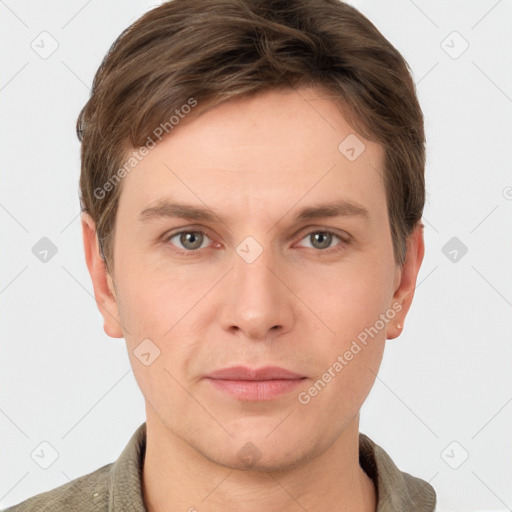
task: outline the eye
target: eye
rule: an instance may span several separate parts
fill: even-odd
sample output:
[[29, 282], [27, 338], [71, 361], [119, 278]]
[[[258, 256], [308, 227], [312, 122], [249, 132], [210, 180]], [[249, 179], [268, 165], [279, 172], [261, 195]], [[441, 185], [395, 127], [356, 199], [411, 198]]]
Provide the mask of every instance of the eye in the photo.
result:
[[[348, 240], [345, 240], [340, 236], [330, 231], [319, 230], [317, 231], [313, 231], [307, 234], [302, 240], [309, 240], [311, 244], [310, 247], [316, 250], [327, 252], [326, 249], [333, 249], [337, 251], [338, 245], [348, 244]], [[331, 247], [332, 242], [337, 238], [341, 243], [337, 244], [333, 247]]]
[[[206, 248], [212, 240], [203, 231], [197, 230], [184, 230], [169, 235], [165, 237], [165, 242], [169, 242], [178, 249], [178, 252], [189, 254], [197, 252], [201, 249]], [[302, 245], [316, 251], [326, 253], [343, 249], [345, 245], [350, 243], [349, 236], [346, 240], [341, 236], [331, 231], [325, 230], [316, 230], [308, 233], [301, 241], [309, 241], [309, 245]], [[338, 244], [332, 245], [336, 240], [338, 240]]]
[[[206, 247], [207, 245], [203, 244], [210, 238], [206, 234], [201, 231], [183, 231], [170, 235], [165, 239], [170, 242], [174, 245], [180, 249], [185, 249], [185, 251], [190, 252]], [[177, 239], [177, 243], [181, 244], [181, 246], [173, 242], [173, 239]]]

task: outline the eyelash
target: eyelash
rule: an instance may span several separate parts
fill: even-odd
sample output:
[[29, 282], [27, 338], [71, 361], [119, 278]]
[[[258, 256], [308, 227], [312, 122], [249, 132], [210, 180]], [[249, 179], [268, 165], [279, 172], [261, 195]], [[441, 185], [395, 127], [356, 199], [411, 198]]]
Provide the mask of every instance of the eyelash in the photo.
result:
[[[325, 249], [320, 249], [305, 247], [308, 249], [313, 251], [318, 254], [329, 254], [340, 251], [350, 244], [350, 240], [349, 237], [345, 238], [333, 231], [328, 229], [316, 229], [306, 233], [299, 241], [301, 241], [315, 233], [329, 234], [339, 239], [340, 243], [332, 247]], [[171, 239], [179, 235], [186, 233], [200, 233], [213, 241], [208, 235], [207, 233], [199, 229], [186, 229], [169, 234], [164, 236], [164, 242], [170, 242]], [[171, 243], [178, 254], [188, 256], [194, 256], [207, 247], [193, 250], [184, 250], [180, 249]]]

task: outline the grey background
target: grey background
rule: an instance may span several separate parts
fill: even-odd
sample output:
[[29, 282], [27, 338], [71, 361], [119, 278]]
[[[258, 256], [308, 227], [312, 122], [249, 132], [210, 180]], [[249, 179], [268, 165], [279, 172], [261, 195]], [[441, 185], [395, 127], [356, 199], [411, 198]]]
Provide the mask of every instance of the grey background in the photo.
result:
[[[414, 301], [401, 337], [389, 341], [379, 375], [361, 415], [361, 429], [388, 452], [400, 469], [431, 482], [438, 494], [438, 511], [510, 510], [512, 506], [512, 394], [511, 377], [512, 243], [512, 177], [509, 148], [512, 135], [512, 1], [508, 0], [462, 1], [354, 0], [349, 3], [360, 9], [402, 53], [411, 67], [426, 120], [428, 151], [425, 221], [426, 252]], [[45, 2], [0, 0], [0, 74], [1, 146], [0, 228], [2, 233], [0, 288], [1, 333], [0, 382], [0, 509], [72, 480], [116, 460], [134, 431], [145, 419], [143, 400], [132, 373], [123, 340], [106, 337], [83, 256], [78, 199], [79, 145], [74, 132], [77, 114], [87, 99], [92, 79], [101, 59], [120, 32], [156, 3], [141, 1], [58, 0]], [[49, 249], [45, 263], [39, 250]]]

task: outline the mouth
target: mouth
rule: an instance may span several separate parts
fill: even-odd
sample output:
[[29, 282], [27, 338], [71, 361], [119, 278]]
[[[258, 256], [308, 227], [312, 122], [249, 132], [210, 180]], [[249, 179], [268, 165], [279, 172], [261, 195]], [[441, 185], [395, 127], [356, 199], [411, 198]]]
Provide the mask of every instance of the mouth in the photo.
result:
[[216, 390], [228, 395], [239, 400], [254, 401], [262, 401], [275, 399], [279, 396], [292, 391], [302, 384], [307, 377], [276, 366], [270, 366], [253, 369], [241, 366], [236, 366], [215, 371], [204, 377]]

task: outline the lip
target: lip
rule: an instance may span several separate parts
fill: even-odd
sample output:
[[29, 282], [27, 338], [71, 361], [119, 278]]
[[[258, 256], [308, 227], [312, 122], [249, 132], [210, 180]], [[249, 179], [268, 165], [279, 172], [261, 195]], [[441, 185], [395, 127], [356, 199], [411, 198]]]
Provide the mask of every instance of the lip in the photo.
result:
[[265, 401], [274, 399], [283, 394], [288, 393], [297, 388], [306, 378], [306, 377], [276, 366], [270, 366], [253, 369], [241, 366], [237, 366], [214, 371], [204, 378], [217, 390], [223, 392], [238, 400], [253, 401]]
[[243, 381], [241, 380], [250, 381], [284, 380], [294, 380], [306, 378], [305, 376], [297, 374], [283, 368], [275, 366], [269, 366], [252, 369], [244, 366], [233, 366], [235, 367], [226, 368], [217, 370], [207, 375], [208, 378], [215, 379], [230, 380]]

